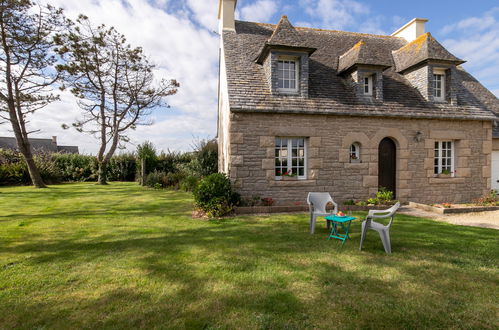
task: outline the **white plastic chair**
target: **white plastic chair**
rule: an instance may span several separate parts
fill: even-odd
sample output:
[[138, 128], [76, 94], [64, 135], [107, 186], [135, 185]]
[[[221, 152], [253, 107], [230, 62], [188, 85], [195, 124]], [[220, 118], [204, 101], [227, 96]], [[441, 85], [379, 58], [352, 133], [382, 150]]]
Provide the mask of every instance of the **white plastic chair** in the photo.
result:
[[[360, 246], [359, 250], [361, 250], [363, 245], [364, 240], [368, 229], [372, 229], [378, 232], [380, 236], [382, 242], [386, 253], [391, 253], [391, 247], [390, 236], [389, 231], [393, 221], [394, 216], [396, 212], [400, 206], [400, 202], [398, 202], [390, 208], [385, 210], [369, 210], [368, 214], [365, 219], [362, 223], [362, 232], [361, 237]], [[377, 222], [371, 220], [376, 219], [389, 218], [391, 218], [387, 226]]]
[[[331, 196], [328, 192], [309, 192], [307, 199], [307, 202], [309, 206], [310, 214], [310, 234], [314, 234], [315, 229], [316, 217], [319, 216], [326, 216], [334, 214], [338, 212], [338, 204], [334, 202]], [[328, 203], [332, 203], [334, 207], [333, 212], [327, 212], [326, 207]], [[327, 221], [327, 228], [330, 229], [330, 223], [331, 222]]]

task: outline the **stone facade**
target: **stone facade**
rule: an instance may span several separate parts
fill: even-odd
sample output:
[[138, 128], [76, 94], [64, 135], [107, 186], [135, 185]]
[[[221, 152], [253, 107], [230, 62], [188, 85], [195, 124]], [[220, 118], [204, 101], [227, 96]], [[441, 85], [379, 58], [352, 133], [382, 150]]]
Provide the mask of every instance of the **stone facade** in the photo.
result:
[[[231, 113], [229, 126], [230, 156], [227, 160], [228, 174], [243, 197], [257, 196], [274, 198], [280, 205], [304, 203], [309, 191], [329, 191], [335, 200], [364, 199], [374, 196], [378, 189], [378, 145], [383, 138], [390, 137], [397, 146], [397, 161], [396, 182], [397, 198], [403, 201], [412, 201], [425, 203], [448, 202], [467, 202], [484, 195], [490, 188], [492, 137], [491, 121], [471, 121], [428, 119], [409, 119], [293, 114]], [[308, 171], [306, 180], [284, 181], [276, 180], [274, 175], [275, 139], [277, 137], [303, 137], [307, 139]], [[455, 162], [456, 176], [452, 178], [436, 178], [433, 172], [434, 142], [440, 140], [452, 140], [455, 144]], [[354, 141], [361, 145], [361, 163], [350, 163], [349, 147]]]

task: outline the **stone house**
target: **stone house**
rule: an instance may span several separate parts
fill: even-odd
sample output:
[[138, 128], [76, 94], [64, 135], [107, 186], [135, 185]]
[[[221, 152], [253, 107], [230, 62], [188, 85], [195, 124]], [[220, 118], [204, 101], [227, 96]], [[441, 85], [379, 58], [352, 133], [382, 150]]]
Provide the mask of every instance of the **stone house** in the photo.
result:
[[[58, 145], [57, 138], [56, 136], [52, 136], [52, 138], [28, 138], [34, 153], [42, 153], [46, 152], [51, 153], [65, 153], [78, 154], [79, 150], [78, 146], [70, 146]], [[0, 149], [18, 150], [17, 142], [15, 137], [0, 137]]]
[[309, 191], [329, 191], [337, 201], [372, 198], [381, 186], [393, 191], [398, 200], [430, 203], [439, 202], [466, 202], [486, 194], [499, 178], [499, 129], [495, 125], [499, 111], [499, 100], [459, 65], [465, 62], [451, 54], [429, 33], [425, 33], [425, 19], [414, 19], [389, 36], [295, 27], [283, 16], [277, 25], [234, 20], [236, 0], [219, 0], [220, 37], [220, 64], [218, 121], [219, 169], [228, 175], [242, 197], [271, 197], [279, 204], [295, 204], [304, 202]]

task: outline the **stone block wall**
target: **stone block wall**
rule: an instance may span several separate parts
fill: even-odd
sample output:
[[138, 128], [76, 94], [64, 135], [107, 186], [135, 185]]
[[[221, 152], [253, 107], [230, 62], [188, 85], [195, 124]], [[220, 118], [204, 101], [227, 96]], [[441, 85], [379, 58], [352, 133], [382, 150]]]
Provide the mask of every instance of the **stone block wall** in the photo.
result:
[[[296, 205], [305, 203], [308, 191], [329, 191], [337, 201], [352, 199], [366, 199], [375, 195], [378, 184], [378, 144], [384, 137], [393, 138], [397, 147], [397, 198], [403, 201], [412, 201], [425, 203], [448, 202], [467, 202], [484, 195], [490, 188], [490, 168], [492, 144], [492, 129], [491, 122], [444, 120], [351, 117], [299, 114], [276, 114], [232, 113], [230, 131], [231, 136], [229, 174], [237, 190], [244, 197], [257, 196], [274, 198], [278, 205]], [[274, 144], [276, 137], [306, 137], [308, 146], [308, 171], [306, 180], [286, 181], [276, 180], [274, 174]], [[434, 144], [435, 140], [453, 140], [455, 144], [456, 178], [436, 178], [433, 171]], [[349, 146], [355, 142], [361, 145], [361, 163], [350, 163]], [[418, 131], [420, 139], [416, 138]]]

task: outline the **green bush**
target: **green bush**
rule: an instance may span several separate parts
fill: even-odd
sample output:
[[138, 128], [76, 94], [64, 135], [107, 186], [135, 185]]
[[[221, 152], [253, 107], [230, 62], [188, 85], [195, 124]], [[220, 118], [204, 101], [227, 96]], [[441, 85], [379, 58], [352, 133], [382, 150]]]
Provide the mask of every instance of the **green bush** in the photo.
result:
[[146, 177], [150, 173], [156, 170], [162, 171], [156, 167], [157, 159], [157, 155], [156, 150], [154, 146], [151, 142], [147, 141], [137, 146], [137, 165], [136, 167], [138, 176], [141, 172], [142, 162], [143, 159], [145, 162], [145, 171]]
[[112, 157], [108, 165], [108, 180], [113, 181], [135, 181], [136, 177], [137, 167], [138, 167], [136, 158], [133, 153], [126, 153], [118, 155]]
[[74, 182], [95, 181], [97, 178], [97, 162], [95, 157], [90, 155], [72, 154], [53, 154], [52, 158], [55, 164], [59, 170], [62, 174], [62, 181], [70, 182]]
[[181, 181], [180, 185], [181, 189], [185, 191], [190, 192], [194, 191], [198, 185], [200, 180], [199, 179], [198, 177], [192, 175], [188, 175]]
[[169, 172], [171, 173], [167, 173], [165, 179], [164, 183], [164, 187], [176, 189], [180, 189], [180, 185], [183, 180], [185, 179], [186, 175], [182, 172]]
[[198, 174], [202, 177], [218, 172], [218, 145], [216, 139], [210, 140], [202, 140], [197, 143], [195, 154], [196, 156], [196, 164]]
[[232, 186], [230, 181], [226, 175], [221, 173], [214, 173], [202, 179], [194, 191], [194, 198], [196, 205], [211, 217], [217, 217], [225, 215], [231, 212], [233, 208], [239, 201], [239, 195], [232, 190]]
[[23, 162], [19, 162], [15, 163], [10, 163], [0, 164], [0, 185], [17, 185], [28, 184], [31, 182], [28, 170], [26, 164]]
[[158, 187], [159, 184], [161, 187], [165, 187], [164, 182], [166, 182], [166, 179], [167, 173], [158, 171], [154, 171], [148, 174], [147, 175], [145, 181], [145, 185], [149, 187]]
[[[27, 166], [22, 155], [18, 152], [10, 150], [6, 150], [0, 149], [0, 185], [27, 185], [32, 184]], [[62, 173], [53, 160], [50, 154], [45, 153], [41, 153], [34, 156], [34, 161], [39, 170], [41, 176], [45, 183], [52, 184], [59, 183], [62, 181], [63, 177]]]
[[387, 188], [381, 187], [379, 191], [377, 192], [376, 197], [379, 201], [381, 204], [385, 204], [390, 201], [393, 200], [393, 192], [386, 189]]

